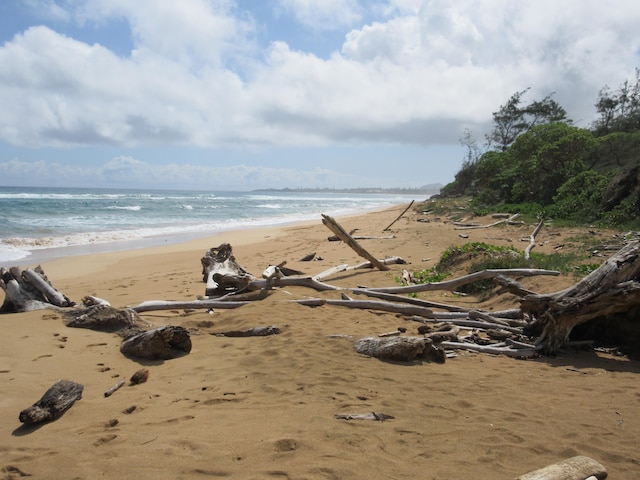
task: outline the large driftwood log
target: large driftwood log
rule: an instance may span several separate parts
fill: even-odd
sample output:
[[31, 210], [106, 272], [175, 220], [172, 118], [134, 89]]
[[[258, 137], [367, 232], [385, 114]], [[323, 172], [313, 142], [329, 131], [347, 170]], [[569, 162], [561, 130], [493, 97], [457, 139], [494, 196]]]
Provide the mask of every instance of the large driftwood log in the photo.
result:
[[575, 456], [557, 463], [550, 465], [538, 470], [519, 476], [516, 480], [585, 480], [592, 477], [598, 480], [603, 480], [607, 478], [608, 474], [605, 467], [595, 460], [585, 456]]
[[21, 411], [19, 415], [20, 422], [27, 424], [31, 424], [55, 420], [61, 417], [76, 401], [81, 399], [84, 387], [80, 384], [72, 381], [60, 380], [49, 388], [40, 400], [33, 405]]
[[567, 341], [574, 327], [595, 318], [606, 318], [625, 313], [640, 305], [640, 241], [634, 241], [624, 247], [606, 261], [597, 269], [573, 286], [553, 294], [527, 295], [521, 299], [521, 311], [533, 319], [529, 331], [537, 336], [538, 347], [545, 354], [556, 354]]
[[240, 266], [236, 261], [233, 255], [231, 245], [227, 243], [223, 243], [218, 248], [214, 247], [209, 250], [201, 260], [203, 268], [203, 279], [207, 284], [205, 294], [207, 296], [218, 296], [233, 292], [243, 291], [254, 278], [251, 274]]
[[147, 331], [124, 340], [120, 346], [120, 350], [124, 355], [132, 357], [154, 360], [164, 360], [171, 359], [183, 356], [191, 351], [192, 345], [189, 332], [185, 328], [178, 326], [165, 326]]
[[4, 290], [5, 298], [3, 303], [0, 307], [0, 313], [15, 313], [59, 307], [64, 308], [76, 305], [71, 300], [52, 286], [41, 267], [39, 266], [34, 269], [27, 269], [23, 271], [18, 267], [11, 267], [10, 269], [0, 268], [0, 287]]

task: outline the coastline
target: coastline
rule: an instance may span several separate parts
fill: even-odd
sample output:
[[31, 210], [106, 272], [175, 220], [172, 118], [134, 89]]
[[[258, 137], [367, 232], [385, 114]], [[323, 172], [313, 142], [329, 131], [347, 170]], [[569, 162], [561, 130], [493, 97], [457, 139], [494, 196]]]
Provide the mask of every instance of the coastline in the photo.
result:
[[[174, 360], [138, 362], [119, 353], [120, 340], [115, 334], [65, 327], [61, 315], [49, 310], [1, 316], [5, 331], [0, 344], [0, 377], [5, 389], [0, 404], [0, 446], [5, 472], [22, 472], [37, 478], [121, 478], [194, 479], [222, 476], [234, 478], [463, 478], [469, 476], [506, 480], [575, 455], [586, 455], [606, 465], [610, 478], [633, 478], [640, 469], [637, 446], [640, 435], [640, 393], [636, 387], [639, 363], [588, 352], [568, 352], [558, 357], [524, 360], [464, 352], [442, 364], [385, 362], [354, 353], [353, 340], [405, 327], [415, 335], [416, 324], [392, 314], [326, 305], [314, 308], [290, 302], [300, 298], [340, 298], [340, 291], [317, 292], [301, 286], [275, 290], [270, 296], [235, 310], [153, 312], [142, 317], [155, 325], [181, 325], [192, 333], [193, 351]], [[224, 242], [231, 244], [238, 263], [258, 278], [267, 265], [287, 261], [287, 266], [313, 275], [339, 264], [356, 265], [363, 260], [342, 242], [328, 242], [329, 230], [318, 220], [283, 226], [226, 232], [181, 243], [134, 250], [67, 257], [41, 263], [54, 287], [78, 302], [84, 295], [96, 295], [121, 308], [146, 301], [193, 299], [204, 293], [200, 259], [207, 250]], [[360, 286], [395, 286], [402, 269], [419, 270], [433, 266], [448, 246], [475, 241], [519, 246], [518, 239], [531, 231], [528, 225], [469, 232], [465, 239], [446, 221], [417, 222], [416, 213], [409, 212], [391, 228], [392, 239], [362, 240], [362, 245], [378, 258], [399, 255], [409, 264], [391, 266], [389, 272], [370, 270], [343, 272], [325, 280], [344, 289]], [[84, 384], [83, 398], [57, 421], [32, 429], [21, 427], [16, 415], [37, 400], [60, 377]], [[358, 229], [357, 234], [378, 235], [407, 205], [336, 218], [346, 230]], [[427, 299], [491, 309], [515, 303], [506, 296], [485, 301], [434, 291]], [[215, 336], [216, 332], [249, 328], [260, 325], [278, 325], [283, 333], [269, 337], [229, 338]], [[123, 388], [107, 399], [102, 392], [144, 366], [151, 372], [147, 383]], [[543, 293], [557, 290], [575, 281], [571, 278], [532, 278], [523, 280], [524, 286]], [[373, 412], [394, 416], [385, 422], [335, 420], [335, 414]], [[542, 229], [539, 250], [550, 251], [572, 233]], [[301, 257], [315, 251], [318, 260], [302, 262]]]

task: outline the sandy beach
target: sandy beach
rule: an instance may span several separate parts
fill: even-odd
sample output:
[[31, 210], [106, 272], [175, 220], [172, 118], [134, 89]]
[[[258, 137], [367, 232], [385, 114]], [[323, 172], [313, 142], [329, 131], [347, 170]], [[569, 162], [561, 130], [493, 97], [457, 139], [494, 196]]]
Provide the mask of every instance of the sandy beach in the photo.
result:
[[[556, 357], [526, 360], [464, 352], [442, 364], [423, 362], [406, 364], [365, 357], [353, 351], [354, 340], [406, 327], [408, 335], [417, 335], [417, 324], [394, 314], [333, 306], [309, 307], [290, 302], [302, 298], [340, 298], [340, 291], [319, 292], [303, 287], [279, 288], [267, 298], [234, 310], [149, 312], [142, 317], [155, 325], [179, 325], [191, 330], [193, 349], [187, 356], [165, 361], [136, 361], [119, 353], [120, 338], [115, 334], [65, 327], [61, 315], [50, 310], [0, 316], [3, 332], [0, 351], [0, 478], [71, 479], [186, 479], [209, 478], [266, 479], [509, 479], [576, 455], [584, 455], [603, 463], [612, 479], [640, 479], [640, 362], [590, 351], [568, 351]], [[286, 266], [313, 275], [340, 264], [356, 265], [364, 261], [344, 243], [326, 240], [331, 233], [319, 220], [291, 226], [229, 232], [176, 245], [65, 258], [41, 264], [55, 288], [77, 302], [87, 295], [96, 295], [121, 308], [152, 300], [193, 300], [204, 293], [200, 259], [209, 248], [230, 242], [238, 263], [258, 278], [268, 265], [287, 261]], [[532, 225], [498, 227], [465, 231], [466, 239], [444, 218], [418, 223], [416, 213], [407, 213], [385, 234], [381, 233], [406, 206], [337, 219], [348, 230], [358, 229], [358, 235], [391, 235], [395, 238], [363, 240], [361, 244], [378, 258], [398, 255], [410, 265], [391, 265], [388, 272], [369, 269], [339, 273], [323, 281], [346, 288], [395, 286], [403, 269], [417, 271], [433, 266], [446, 248], [475, 240], [525, 249], [520, 239], [531, 233]], [[58, 420], [35, 427], [24, 427], [17, 418], [20, 411], [34, 403], [59, 378], [84, 384], [83, 397]], [[437, 291], [418, 298], [490, 309], [518, 306], [517, 299], [507, 294], [484, 301]], [[578, 236], [579, 231], [542, 228], [535, 251], [548, 252]], [[524, 286], [540, 293], [553, 292], [575, 283], [576, 278], [563, 276], [522, 278]], [[283, 333], [267, 337], [227, 338], [212, 333], [249, 328], [262, 325], [278, 325]], [[123, 387], [107, 399], [103, 392], [143, 367], [150, 371], [147, 383]], [[395, 417], [387, 421], [339, 420], [335, 414], [380, 412]], [[318, 261], [302, 262], [303, 256], [315, 252]]]

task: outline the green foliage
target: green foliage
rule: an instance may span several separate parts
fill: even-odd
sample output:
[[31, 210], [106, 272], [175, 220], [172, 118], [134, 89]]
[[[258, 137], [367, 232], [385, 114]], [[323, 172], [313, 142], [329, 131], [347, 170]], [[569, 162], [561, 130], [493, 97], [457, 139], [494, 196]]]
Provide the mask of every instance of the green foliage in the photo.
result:
[[614, 227], [630, 229], [640, 229], [640, 197], [636, 194], [626, 198], [612, 210], [602, 213], [599, 220], [600, 224], [606, 227]]
[[421, 271], [414, 272], [413, 276], [416, 282], [420, 284], [424, 284], [440, 282], [446, 278], [451, 274], [444, 272], [439, 272], [435, 266], [430, 269], [426, 269]]
[[596, 108], [600, 116], [591, 130], [572, 126], [564, 109], [549, 96], [525, 105], [522, 99], [528, 90], [516, 92], [493, 115], [493, 128], [487, 136], [487, 145], [483, 154], [467, 130], [461, 142], [468, 149], [463, 165], [452, 183], [442, 190], [443, 195], [473, 195], [472, 209], [479, 214], [497, 211], [520, 213], [530, 218], [543, 214], [556, 220], [575, 223], [594, 223], [608, 227], [640, 228], [640, 116], [640, 70], [636, 70], [635, 80], [625, 82], [615, 91], [606, 87], [601, 90]]
[[602, 174], [592, 170], [586, 170], [571, 178], [558, 189], [554, 199], [554, 204], [548, 208], [548, 213], [553, 217], [575, 220], [584, 220], [592, 222], [596, 220], [598, 216], [598, 210], [594, 208], [594, 205], [598, 205], [602, 202], [603, 196], [611, 179], [611, 174]]
[[457, 262], [462, 256], [466, 259], [473, 258], [480, 256], [488, 257], [493, 259], [504, 258], [514, 258], [522, 255], [515, 247], [509, 246], [498, 246], [489, 244], [482, 242], [471, 242], [459, 246], [455, 246], [445, 250], [441, 256], [439, 263], [434, 267], [439, 271], [443, 271], [447, 269]]

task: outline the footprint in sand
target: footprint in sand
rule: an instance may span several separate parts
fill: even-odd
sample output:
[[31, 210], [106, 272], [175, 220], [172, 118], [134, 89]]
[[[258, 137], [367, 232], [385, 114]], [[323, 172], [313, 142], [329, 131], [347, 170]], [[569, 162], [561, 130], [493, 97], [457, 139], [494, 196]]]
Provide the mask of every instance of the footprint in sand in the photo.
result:
[[100, 438], [92, 444], [95, 446], [100, 446], [110, 442], [117, 438], [117, 435], [113, 434], [112, 434]]
[[278, 440], [274, 444], [275, 450], [278, 452], [287, 452], [296, 450], [298, 447], [298, 442], [294, 439], [286, 438]]

